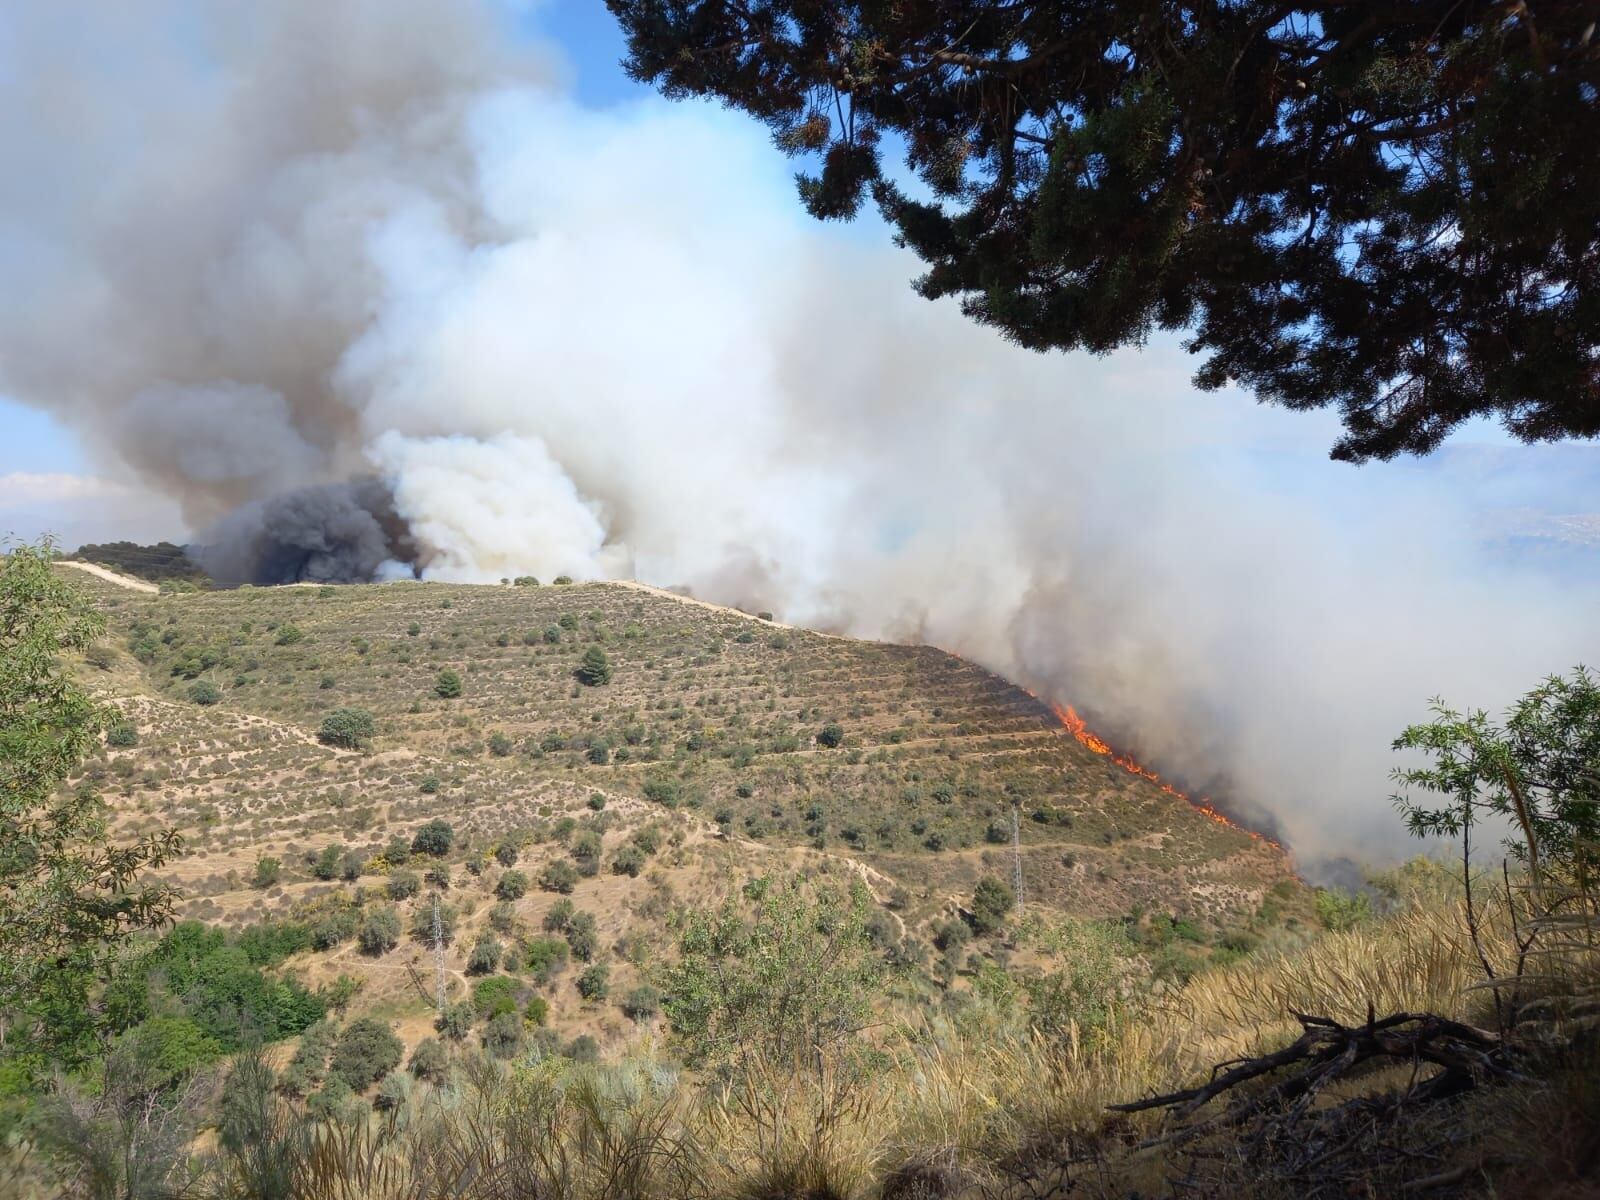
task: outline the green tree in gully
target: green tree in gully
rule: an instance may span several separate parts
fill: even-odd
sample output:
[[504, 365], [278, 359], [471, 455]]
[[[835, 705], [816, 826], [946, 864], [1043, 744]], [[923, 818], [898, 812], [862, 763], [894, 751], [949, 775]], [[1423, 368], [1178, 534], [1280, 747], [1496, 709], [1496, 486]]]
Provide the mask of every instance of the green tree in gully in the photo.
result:
[[95, 1017], [87, 995], [119, 943], [133, 932], [168, 921], [176, 894], [168, 887], [141, 884], [141, 873], [166, 862], [182, 845], [174, 831], [150, 833], [127, 843], [110, 840], [107, 806], [89, 789], [62, 787], [117, 715], [74, 682], [63, 665], [63, 653], [87, 648], [103, 633], [104, 622], [81, 591], [58, 577], [50, 566], [53, 547], [49, 544], [9, 546], [0, 562], [0, 1018], [8, 1054], [29, 1048], [52, 1061], [74, 1063], [89, 1057], [96, 1045]]
[[[1600, 434], [1600, 122], [1594, 4], [1578, 0], [1525, 5], [1449, 0], [1197, 4], [1178, 0], [930, 0], [914, 4], [874, 0], [607, 0], [628, 38], [628, 72], [674, 97], [713, 96], [767, 123], [781, 148], [810, 162], [799, 178], [802, 202], [818, 218], [851, 218], [869, 196], [902, 242], [927, 262], [921, 294], [959, 297], [965, 312], [1028, 348], [1103, 351], [1144, 341], [1155, 328], [1188, 332], [1187, 349], [1205, 357], [1195, 382], [1210, 390], [1237, 381], [1266, 401], [1297, 409], [1338, 408], [1346, 428], [1333, 456], [1354, 461], [1429, 451], [1465, 420], [1489, 415], [1526, 442]], [[883, 169], [885, 147], [904, 148], [907, 167], [933, 195], [915, 199]]]
[[750, 1078], [769, 1070], [812, 1069], [847, 1056], [857, 1037], [873, 1020], [873, 1006], [885, 979], [883, 960], [874, 950], [866, 928], [870, 902], [865, 887], [855, 880], [846, 894], [827, 887], [809, 889], [797, 881], [760, 881], [753, 888], [753, 902], [746, 906], [731, 899], [715, 911], [691, 911], [679, 931], [679, 960], [662, 973], [663, 1009], [690, 1063]]

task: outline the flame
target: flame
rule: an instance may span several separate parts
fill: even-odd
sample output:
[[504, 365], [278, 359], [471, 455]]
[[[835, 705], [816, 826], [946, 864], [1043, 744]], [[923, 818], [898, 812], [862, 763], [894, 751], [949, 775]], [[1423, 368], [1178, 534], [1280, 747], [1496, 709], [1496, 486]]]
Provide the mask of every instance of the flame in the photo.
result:
[[1161, 779], [1159, 775], [1130, 757], [1117, 754], [1108, 743], [1087, 728], [1085, 722], [1071, 705], [1051, 705], [1053, 711], [1064, 727], [1080, 744], [1095, 754], [1109, 758], [1120, 767], [1154, 784], [1167, 793], [1183, 801], [1216, 823], [1245, 834], [1252, 839], [1282, 852], [1284, 848], [1275, 841], [1240, 825], [1219, 811], [1204, 797], [1196, 799], [1180, 791]]

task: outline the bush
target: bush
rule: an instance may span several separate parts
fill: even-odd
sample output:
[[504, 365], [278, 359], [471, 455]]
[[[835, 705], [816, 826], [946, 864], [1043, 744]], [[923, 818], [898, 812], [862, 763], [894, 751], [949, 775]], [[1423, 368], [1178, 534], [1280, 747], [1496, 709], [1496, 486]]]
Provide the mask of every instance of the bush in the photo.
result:
[[550, 644], [559, 644], [562, 639], [562, 628], [558, 625], [550, 625], [543, 630], [542, 636], [545, 643]]
[[410, 860], [410, 842], [401, 835], [396, 834], [386, 845], [383, 854], [385, 861], [391, 866], [401, 866]]
[[579, 877], [577, 871], [569, 861], [563, 859], [550, 862], [540, 874], [539, 885], [543, 890], [565, 894], [570, 894], [574, 889]]
[[622, 1010], [629, 1018], [640, 1022], [649, 1020], [656, 1016], [660, 1009], [661, 995], [658, 989], [649, 985], [641, 985], [630, 991], [621, 1003]]
[[601, 835], [593, 830], [585, 830], [574, 842], [570, 849], [570, 853], [580, 875], [591, 878], [598, 873], [603, 847]]
[[358, 944], [363, 953], [375, 956], [391, 951], [398, 943], [401, 931], [401, 923], [397, 912], [391, 906], [371, 911], [362, 922], [358, 936]]
[[[435, 908], [431, 903], [417, 907], [413, 912], [410, 930], [412, 938], [425, 946], [432, 948], [435, 935], [434, 918]], [[445, 945], [453, 943], [458, 913], [455, 906], [441, 902], [437, 907], [439, 932]]]
[[570, 952], [567, 943], [563, 940], [555, 938], [537, 938], [529, 941], [524, 948], [523, 955], [526, 969], [532, 974], [536, 985], [547, 986], [568, 963]]
[[573, 915], [568, 922], [565, 931], [566, 940], [574, 956], [581, 961], [590, 962], [598, 948], [598, 937], [595, 919], [590, 913], [578, 912]]
[[512, 869], [504, 871], [496, 885], [495, 894], [501, 900], [512, 901], [520, 899], [526, 894], [528, 886], [527, 876], [519, 870]]
[[472, 1006], [478, 1014], [486, 1018], [493, 1018], [499, 1014], [516, 1011], [516, 982], [507, 976], [498, 975], [480, 980], [473, 989]]
[[222, 697], [222, 693], [215, 683], [209, 680], [199, 680], [188, 687], [187, 694], [191, 702], [201, 706], [210, 706], [219, 703]]
[[418, 894], [421, 889], [421, 880], [415, 872], [408, 870], [400, 870], [391, 873], [386, 884], [386, 893], [391, 900], [399, 901], [408, 899]]
[[603, 964], [595, 964], [587, 968], [577, 979], [577, 988], [583, 999], [590, 1001], [604, 1000], [609, 995], [609, 968]]
[[540, 586], [539, 581], [536, 577], [530, 575], [516, 576], [513, 582], [515, 586], [528, 587], [536, 587]]
[[424, 854], [437, 858], [448, 854], [453, 846], [454, 834], [452, 826], [441, 818], [435, 818], [422, 826], [413, 837], [410, 848], [413, 853]]
[[417, 1044], [411, 1055], [408, 1065], [408, 1069], [411, 1075], [418, 1079], [433, 1083], [443, 1082], [448, 1072], [448, 1052], [442, 1043], [434, 1038], [426, 1038]]
[[569, 576], [564, 574], [556, 576], [553, 582], [555, 585], [564, 586], [572, 584], [574, 580]]
[[521, 1047], [523, 1035], [523, 1022], [515, 1013], [501, 1013], [488, 1022], [483, 1037], [484, 1048], [493, 1058], [508, 1059], [513, 1057]]
[[380, 1112], [389, 1112], [404, 1107], [411, 1097], [412, 1083], [410, 1078], [405, 1074], [390, 1073], [382, 1081], [373, 1100], [373, 1107]]
[[335, 879], [338, 875], [342, 856], [344, 852], [342, 845], [331, 844], [323, 848], [314, 861], [312, 868], [314, 876], [320, 880], [327, 881]]
[[452, 699], [459, 698], [462, 694], [462, 681], [460, 675], [449, 668], [439, 671], [434, 688], [435, 695], [444, 699]]
[[830, 723], [823, 726], [816, 736], [816, 740], [819, 745], [826, 748], [836, 748], [842, 744], [845, 735], [842, 726], [837, 723]]
[[641, 848], [635, 843], [629, 842], [618, 849], [613, 857], [610, 868], [613, 874], [626, 875], [630, 877], [637, 877], [646, 865], [647, 857]]
[[330, 1068], [332, 1074], [358, 1093], [376, 1082], [400, 1064], [404, 1046], [386, 1025], [372, 1018], [359, 1018], [345, 1028], [334, 1050]]
[[422, 779], [419, 784], [419, 791], [424, 794], [430, 795], [435, 794], [440, 790], [441, 782], [439, 778], [435, 775], [429, 774]]
[[548, 932], [564, 932], [573, 917], [574, 911], [574, 905], [570, 899], [563, 898], [556, 901], [546, 913], [542, 922], [542, 928]]
[[279, 628], [274, 642], [280, 646], [287, 646], [295, 644], [303, 640], [304, 634], [298, 627], [292, 624], [284, 624]]
[[109, 747], [118, 748], [130, 748], [138, 745], [138, 736], [135, 727], [126, 721], [111, 725], [106, 734], [106, 743]]
[[995, 878], [984, 878], [978, 883], [973, 897], [971, 923], [975, 932], [981, 935], [991, 934], [1001, 926], [1014, 904], [1014, 897], [1010, 888]]
[[433, 1026], [443, 1037], [452, 1041], [462, 1041], [470, 1032], [475, 1016], [473, 1005], [465, 1002], [448, 1005], [436, 1018]]
[[487, 742], [488, 749], [493, 756], [500, 757], [506, 757], [510, 755], [513, 749], [513, 742], [502, 732], [496, 731], [489, 738]]
[[277, 883], [280, 875], [281, 863], [279, 859], [271, 856], [262, 856], [257, 859], [252, 880], [252, 886], [259, 889], [265, 889]]
[[607, 802], [606, 796], [598, 791], [590, 794], [587, 800], [587, 806], [593, 811], [598, 812], [605, 809]]
[[351, 749], [363, 748], [376, 733], [375, 719], [369, 711], [357, 708], [338, 708], [325, 715], [318, 734], [319, 741], [327, 745]]
[[591, 645], [585, 652], [575, 674], [578, 681], [586, 686], [601, 686], [609, 683], [613, 676], [613, 669], [603, 649], [597, 645]]
[[466, 970], [468, 975], [484, 975], [491, 974], [499, 968], [503, 954], [503, 945], [492, 933], [485, 931], [478, 936], [474, 943], [469, 956]]

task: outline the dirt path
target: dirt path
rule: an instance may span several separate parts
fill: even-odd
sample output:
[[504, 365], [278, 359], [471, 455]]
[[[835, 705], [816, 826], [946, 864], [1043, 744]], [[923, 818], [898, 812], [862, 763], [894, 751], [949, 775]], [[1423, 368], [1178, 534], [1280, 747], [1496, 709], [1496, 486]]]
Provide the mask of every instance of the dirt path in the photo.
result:
[[115, 585], [134, 591], [150, 594], [157, 594], [160, 588], [152, 583], [115, 572], [98, 564], [79, 560], [63, 560], [57, 560], [60, 565], [76, 568], [96, 576]]
[[610, 584], [649, 593], [686, 604], [742, 618], [746, 620], [779, 629], [793, 630], [835, 640], [855, 641], [860, 640], [844, 635], [812, 629], [754, 615], [739, 609], [702, 600], [663, 588], [633, 580], [615, 579], [600, 581]]

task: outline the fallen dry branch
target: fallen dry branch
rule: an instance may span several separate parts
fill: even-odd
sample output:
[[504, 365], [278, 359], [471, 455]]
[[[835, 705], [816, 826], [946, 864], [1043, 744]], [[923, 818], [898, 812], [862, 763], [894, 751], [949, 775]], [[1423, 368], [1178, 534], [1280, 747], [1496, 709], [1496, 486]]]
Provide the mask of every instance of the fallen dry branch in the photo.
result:
[[[1183, 1173], [1168, 1180], [1175, 1193], [1213, 1194], [1219, 1180], [1247, 1173], [1258, 1182], [1269, 1179], [1288, 1193], [1302, 1198], [1344, 1196], [1353, 1188], [1381, 1182], [1392, 1194], [1425, 1195], [1447, 1190], [1484, 1166], [1460, 1167], [1467, 1136], [1449, 1105], [1434, 1104], [1490, 1083], [1530, 1082], [1513, 1068], [1508, 1046], [1497, 1033], [1431, 1014], [1399, 1013], [1378, 1020], [1369, 1009], [1367, 1022], [1348, 1026], [1327, 1018], [1295, 1013], [1304, 1033], [1290, 1045], [1271, 1053], [1218, 1064], [1205, 1084], [1110, 1107], [1120, 1113], [1167, 1110], [1177, 1125], [1143, 1144], [1145, 1148], [1185, 1146]], [[1320, 1106], [1317, 1098], [1335, 1082], [1375, 1068], [1410, 1067], [1409, 1080], [1397, 1089]], [[1226, 1110], [1208, 1119], [1190, 1120], [1206, 1106], [1224, 1095], [1231, 1100]], [[1205, 1136], [1227, 1131], [1226, 1139]]]
[[1131, 1113], [1161, 1108], [1172, 1110], [1184, 1120], [1216, 1098], [1248, 1082], [1292, 1067], [1299, 1069], [1235, 1106], [1227, 1116], [1182, 1129], [1178, 1136], [1189, 1136], [1223, 1125], [1237, 1125], [1258, 1113], [1289, 1108], [1304, 1110], [1327, 1085], [1373, 1059], [1433, 1065], [1439, 1070], [1411, 1086], [1406, 1095], [1406, 1103], [1426, 1102], [1465, 1092], [1488, 1080], [1509, 1081], [1520, 1078], [1507, 1063], [1500, 1035], [1436, 1015], [1401, 1013], [1349, 1027], [1327, 1018], [1295, 1013], [1304, 1031], [1294, 1043], [1270, 1054], [1218, 1064], [1207, 1084], [1109, 1107], [1113, 1111]]

